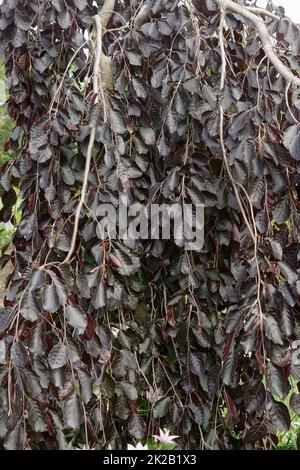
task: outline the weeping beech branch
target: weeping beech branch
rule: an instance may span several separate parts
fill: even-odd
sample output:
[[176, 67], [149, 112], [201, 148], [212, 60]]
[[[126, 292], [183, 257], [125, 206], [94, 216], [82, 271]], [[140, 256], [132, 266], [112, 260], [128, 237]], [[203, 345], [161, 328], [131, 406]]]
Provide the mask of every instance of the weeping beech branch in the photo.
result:
[[[226, 149], [224, 139], [224, 114], [223, 109], [221, 103], [219, 107], [220, 115], [220, 140], [222, 152], [222, 155], [226, 171], [232, 184], [243, 218], [250, 234], [255, 243], [255, 236], [244, 209], [235, 180], [233, 176], [227, 159]], [[224, 41], [223, 33], [225, 14], [223, 10], [221, 10], [220, 24], [219, 31], [219, 42], [221, 54], [221, 60], [222, 64], [221, 68], [220, 91], [221, 93], [223, 90], [225, 85], [226, 73], [226, 57]]]
[[256, 7], [247, 7], [248, 11], [249, 11], [257, 15], [266, 16], [273, 19], [278, 20], [280, 20], [280, 17], [277, 15], [269, 11], [262, 8]]
[[[259, 316], [259, 323], [260, 331], [263, 332], [263, 311], [261, 301], [261, 287], [262, 281], [258, 257], [258, 236], [254, 212], [250, 198], [244, 187], [236, 182], [232, 173], [227, 157], [224, 135], [224, 113], [221, 101], [219, 106], [220, 118], [219, 126], [220, 134], [220, 141], [224, 165], [230, 180], [238, 203], [240, 208], [243, 219], [254, 243], [254, 260], [257, 271], [257, 293], [256, 300]], [[221, 12], [219, 28], [219, 42], [221, 54], [221, 61], [222, 65], [221, 68], [220, 91], [221, 93], [224, 89], [226, 76], [226, 55], [223, 32], [224, 32], [225, 11], [221, 7]], [[245, 194], [249, 204], [251, 216], [249, 221], [239, 191], [239, 186]]]
[[143, 5], [136, 16], [133, 23], [134, 29], [140, 29], [143, 25], [143, 24], [147, 22], [150, 17], [151, 6], [151, 2], [150, 2]]
[[105, 0], [104, 4], [98, 15], [100, 18], [103, 31], [106, 28], [109, 21], [111, 17], [115, 7], [115, 1], [117, 0]]
[[[102, 49], [100, 60], [100, 67], [99, 72], [101, 75], [102, 88], [113, 89], [113, 75], [111, 65], [111, 57], [107, 56]], [[115, 0], [105, 0], [104, 4], [101, 10], [97, 16], [98, 16], [101, 23], [101, 41], [110, 18], [114, 10], [115, 6]]]
[[295, 86], [300, 86], [300, 78], [290, 71], [286, 65], [282, 62], [276, 54], [273, 47], [269, 33], [265, 24], [261, 17], [254, 13], [248, 8], [231, 0], [215, 0], [219, 7], [223, 11], [230, 11], [234, 13], [238, 14], [242, 16], [247, 20], [257, 29], [262, 45], [264, 52], [279, 74], [290, 83]]
[[[106, 103], [105, 94], [105, 89], [113, 87], [113, 76], [111, 66], [111, 58], [106, 55], [103, 51], [103, 36], [106, 28], [115, 6], [115, 0], [106, 0], [99, 14], [94, 17], [94, 21], [96, 33], [96, 46], [93, 73], [93, 91], [95, 95], [95, 104], [99, 103], [100, 96], [103, 108], [103, 117], [104, 121], [107, 121]], [[76, 209], [71, 245], [63, 264], [69, 263], [76, 246], [81, 211], [84, 205], [87, 189], [92, 157], [96, 134], [96, 123], [91, 130], [87, 152], [84, 175], [79, 204]]]

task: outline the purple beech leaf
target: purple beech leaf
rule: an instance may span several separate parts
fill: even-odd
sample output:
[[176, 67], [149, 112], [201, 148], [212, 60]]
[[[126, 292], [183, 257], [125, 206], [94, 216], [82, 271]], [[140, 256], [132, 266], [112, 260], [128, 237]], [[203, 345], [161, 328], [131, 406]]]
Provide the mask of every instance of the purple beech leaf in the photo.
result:
[[295, 393], [293, 393], [290, 398], [290, 406], [293, 411], [300, 417], [300, 395]]
[[78, 306], [74, 305], [69, 305], [65, 308], [66, 318], [67, 322], [81, 335], [85, 332], [87, 325], [87, 319], [86, 315]]
[[39, 318], [42, 314], [42, 310], [36, 298], [32, 292], [32, 291], [28, 290], [25, 294], [21, 302], [20, 308], [20, 312], [23, 317], [27, 320], [33, 322], [39, 319]]
[[0, 308], [0, 334], [4, 333], [5, 331], [9, 326], [13, 319], [15, 315], [15, 313], [14, 309], [10, 308]]
[[153, 409], [153, 417], [156, 419], [162, 418], [168, 413], [168, 409], [171, 401], [170, 398], [171, 397], [165, 397], [157, 402], [154, 406]]
[[63, 30], [67, 29], [71, 26], [72, 22], [72, 17], [68, 9], [59, 13], [57, 17], [57, 20], [59, 24]]
[[146, 425], [142, 417], [137, 414], [135, 414], [129, 419], [128, 426], [128, 430], [131, 435], [135, 438], [139, 440], [143, 439], [145, 437], [146, 431]]
[[146, 145], [155, 145], [156, 141], [156, 138], [154, 130], [151, 128], [141, 127], [139, 130], [141, 136]]
[[283, 139], [283, 143], [286, 149], [289, 151], [292, 158], [298, 161], [300, 160], [300, 129], [298, 125], [292, 125], [284, 132]]
[[80, 407], [79, 401], [77, 396], [74, 392], [74, 394], [72, 394], [70, 398], [65, 401], [64, 410], [66, 427], [68, 427], [72, 429], [76, 429], [79, 428], [82, 420], [82, 413]]
[[127, 400], [124, 396], [121, 396], [117, 398], [115, 406], [115, 410], [116, 416], [120, 419], [124, 421], [127, 421], [130, 415], [130, 409], [129, 404]]
[[67, 349], [65, 345], [61, 343], [57, 343], [51, 350], [48, 356], [48, 361], [50, 365], [51, 369], [58, 369], [62, 367], [67, 363], [68, 355]]
[[244, 441], [245, 439], [245, 443], [255, 443], [255, 442], [260, 440], [265, 437], [268, 432], [268, 428], [264, 422], [258, 422], [254, 424], [246, 431]]
[[43, 290], [43, 309], [48, 312], [53, 313], [55, 313], [58, 309], [60, 305], [58, 296], [55, 285], [53, 284], [49, 284], [51, 285], [46, 285]]
[[74, 3], [79, 10], [79, 11], [83, 11], [87, 5], [87, 0], [74, 0]]
[[279, 402], [275, 400], [270, 400], [267, 404], [266, 408], [268, 412], [268, 415], [271, 421], [276, 427], [278, 429], [282, 431], [287, 432], [289, 431], [291, 425], [291, 421], [288, 409], [284, 403]]
[[278, 396], [282, 401], [286, 397], [288, 393], [290, 388], [289, 384], [284, 377], [282, 368], [270, 362], [267, 367], [267, 375], [268, 381], [267, 383], [268, 387], [273, 394]]

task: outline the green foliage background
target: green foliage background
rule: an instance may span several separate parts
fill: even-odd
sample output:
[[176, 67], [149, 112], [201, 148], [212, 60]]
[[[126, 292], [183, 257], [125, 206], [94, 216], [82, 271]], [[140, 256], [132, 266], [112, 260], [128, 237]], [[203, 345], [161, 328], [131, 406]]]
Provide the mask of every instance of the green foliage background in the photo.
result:
[[0, 165], [6, 160], [10, 157], [10, 152], [4, 152], [3, 147], [5, 142], [9, 136], [11, 127], [12, 127], [12, 123], [10, 119], [7, 114], [6, 104], [5, 103], [6, 100], [5, 83], [4, 65], [0, 62]]

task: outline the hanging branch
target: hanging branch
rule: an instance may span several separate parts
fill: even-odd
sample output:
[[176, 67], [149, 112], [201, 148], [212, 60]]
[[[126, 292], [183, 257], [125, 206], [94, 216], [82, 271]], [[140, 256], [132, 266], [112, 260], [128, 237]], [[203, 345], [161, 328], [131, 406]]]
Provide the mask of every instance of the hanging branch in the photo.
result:
[[[111, 58], [105, 54], [101, 47], [100, 66], [100, 77], [102, 84], [102, 89], [113, 89], [113, 75], [111, 65]], [[115, 0], [105, 0], [104, 4], [101, 10], [98, 15], [101, 26], [102, 35], [101, 40], [102, 40], [105, 30], [113, 12], [115, 7]]]
[[[96, 44], [95, 57], [93, 71], [93, 90], [95, 97], [95, 104], [99, 103], [100, 96], [103, 108], [103, 118], [105, 123], [107, 121], [107, 117], [105, 93], [105, 89], [112, 88], [112, 81], [111, 58], [105, 55], [103, 51], [103, 37], [105, 30], [115, 6], [115, 0], [106, 0], [99, 14], [94, 17], [94, 20], [96, 32]], [[77, 238], [81, 211], [85, 203], [85, 200], [87, 189], [92, 157], [96, 134], [96, 123], [91, 130], [87, 152], [85, 168], [80, 200], [75, 213], [75, 218], [70, 249], [63, 263], [66, 264], [70, 262], [73, 253], [75, 249]]]
[[[263, 332], [263, 312], [261, 300], [261, 289], [262, 281], [258, 257], [258, 236], [254, 212], [250, 198], [247, 192], [243, 186], [239, 184], [237, 184], [232, 173], [228, 162], [224, 136], [224, 113], [221, 101], [219, 106], [220, 118], [220, 122], [219, 126], [220, 134], [220, 140], [224, 164], [235, 194], [238, 203], [245, 223], [252, 238], [254, 245], [254, 260], [257, 271], [257, 293], [256, 300], [259, 316], [259, 323], [260, 331]], [[221, 7], [221, 12], [219, 28], [219, 42], [221, 54], [221, 68], [220, 91], [221, 93], [224, 89], [226, 77], [226, 54], [224, 40], [224, 31], [225, 11]], [[251, 216], [249, 221], [239, 191], [239, 186], [244, 193], [249, 204]]]
[[276, 20], [280, 20], [281, 18], [277, 15], [269, 11], [262, 8], [256, 7], [247, 7], [248, 11], [249, 11], [257, 15], [266, 16]]
[[147, 22], [150, 16], [151, 6], [151, 1], [149, 4], [149, 2], [145, 4], [144, 4], [139, 11], [136, 16], [133, 23], [134, 29], [139, 29], [141, 28], [143, 24]]
[[[255, 243], [255, 235], [249, 222], [242, 203], [236, 183], [231, 171], [227, 158], [226, 150], [224, 140], [224, 114], [223, 109], [221, 103], [219, 107], [220, 115], [220, 139], [223, 159], [226, 170], [232, 184], [243, 218], [254, 243]], [[225, 14], [223, 10], [221, 10], [220, 24], [219, 31], [219, 40], [221, 55], [221, 69], [220, 90], [221, 93], [224, 89], [226, 76], [226, 58], [224, 41], [223, 32], [223, 26], [225, 18]]]
[[221, 10], [226, 12], [226, 10], [238, 14], [242, 16], [247, 20], [257, 29], [262, 45], [264, 51], [266, 55], [277, 71], [287, 82], [295, 86], [300, 86], [300, 78], [290, 71], [286, 65], [282, 62], [276, 54], [273, 47], [269, 33], [265, 24], [261, 17], [254, 13], [248, 8], [231, 0], [215, 0]]

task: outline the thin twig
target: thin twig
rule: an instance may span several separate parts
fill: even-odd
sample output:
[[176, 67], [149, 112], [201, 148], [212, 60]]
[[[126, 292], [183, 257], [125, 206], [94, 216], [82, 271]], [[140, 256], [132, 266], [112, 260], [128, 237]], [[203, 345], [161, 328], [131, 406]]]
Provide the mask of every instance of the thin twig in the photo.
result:
[[299, 121], [298, 120], [295, 116], [290, 106], [289, 101], [288, 94], [291, 84], [290, 82], [289, 82], [286, 87], [285, 94], [285, 99], [287, 108], [294, 122], [298, 125], [299, 125]]
[[[81, 211], [85, 202], [91, 163], [95, 140], [96, 134], [96, 125], [95, 123], [91, 130], [87, 152], [84, 175], [83, 182], [81, 190], [81, 195], [80, 200], [75, 213], [75, 218], [73, 232], [71, 241], [71, 245], [68, 253], [65, 259], [62, 264], [66, 264], [70, 262], [73, 253], [75, 248], [78, 232]], [[102, 25], [98, 15], [97, 14], [94, 18], [96, 29], [96, 45], [95, 58], [93, 70], [93, 92], [95, 95], [95, 103], [97, 104], [99, 101], [99, 83], [100, 65], [102, 50]]]
[[78, 54], [87, 43], [87, 41], [85, 41], [75, 52], [68, 63], [63, 75], [60, 80], [60, 83], [51, 101], [48, 113], [50, 115], [52, 112], [57, 95], [58, 97], [57, 101], [59, 102], [59, 99], [61, 91], [65, 83], [65, 80], [68, 72], [73, 62]]
[[[254, 259], [257, 271], [257, 301], [259, 317], [260, 329], [261, 333], [263, 333], [263, 311], [261, 301], [261, 286], [262, 282], [258, 257], [258, 236], [253, 208], [250, 198], [245, 188], [234, 180], [227, 158], [227, 154], [224, 139], [224, 111], [220, 102], [220, 140], [225, 167], [230, 179], [245, 222], [254, 242]], [[225, 85], [226, 73], [226, 56], [223, 32], [224, 34], [224, 28], [225, 12], [223, 8], [221, 8], [221, 12], [219, 30], [219, 41], [222, 65], [221, 70], [220, 90], [222, 91]], [[246, 196], [250, 208], [251, 222], [249, 221], [244, 209], [242, 200], [239, 193], [238, 186], [241, 188]]]
[[[221, 102], [219, 108], [220, 114], [220, 141], [222, 150], [222, 154], [227, 173], [229, 177], [231, 182], [238, 202], [240, 207], [241, 212], [247, 227], [252, 238], [255, 244], [255, 236], [246, 214], [240, 197], [239, 192], [237, 187], [228, 162], [226, 150], [224, 140], [224, 113]], [[223, 31], [225, 15], [224, 9], [221, 13], [219, 32], [219, 41], [221, 54], [221, 58], [222, 64], [221, 71], [220, 90], [222, 91], [224, 87], [225, 83], [226, 73], [226, 58]]]

